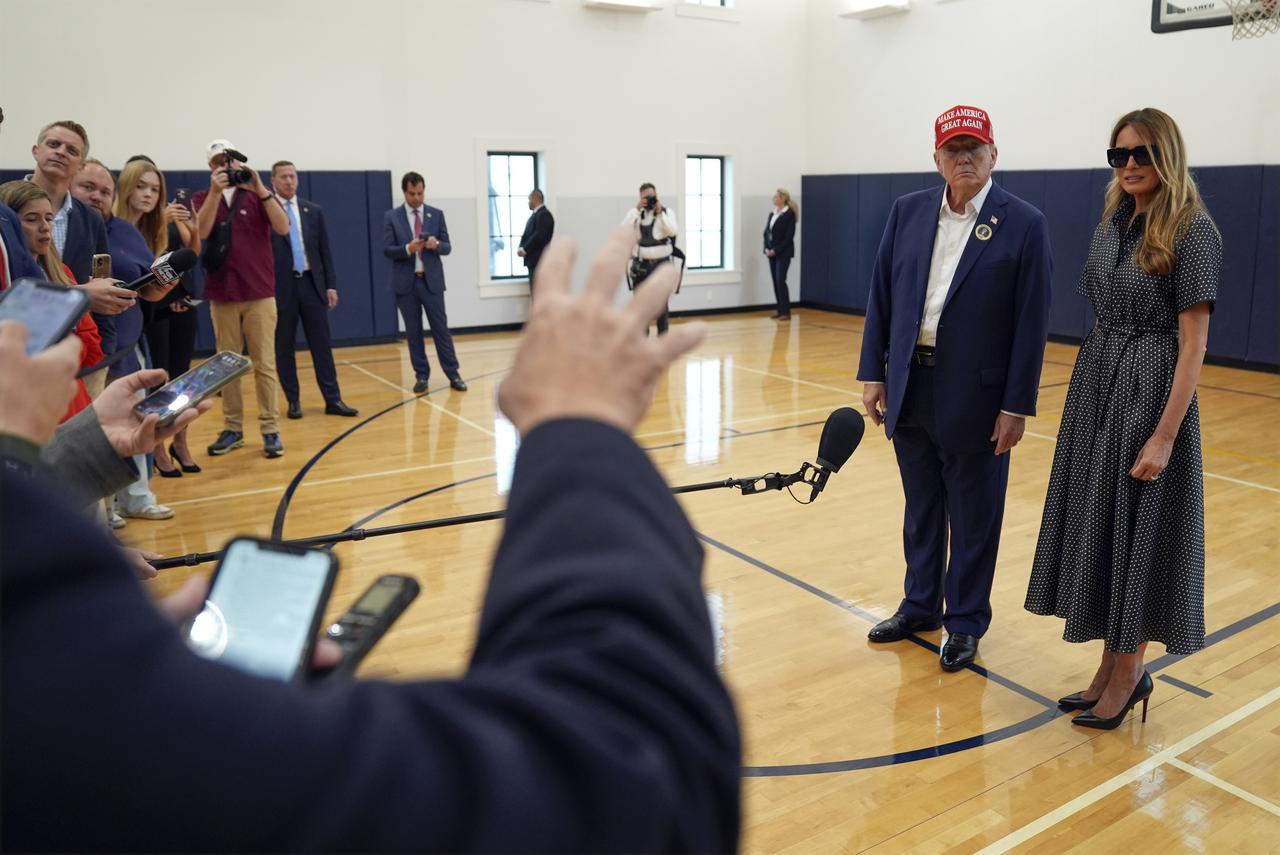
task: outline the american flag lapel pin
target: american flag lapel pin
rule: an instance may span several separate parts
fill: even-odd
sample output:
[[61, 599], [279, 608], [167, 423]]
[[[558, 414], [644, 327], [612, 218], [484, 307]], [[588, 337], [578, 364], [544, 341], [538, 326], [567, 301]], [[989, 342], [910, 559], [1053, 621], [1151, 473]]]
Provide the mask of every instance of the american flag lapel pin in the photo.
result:
[[998, 217], [994, 215], [993, 214], [990, 218], [990, 222], [993, 226], [998, 224]]

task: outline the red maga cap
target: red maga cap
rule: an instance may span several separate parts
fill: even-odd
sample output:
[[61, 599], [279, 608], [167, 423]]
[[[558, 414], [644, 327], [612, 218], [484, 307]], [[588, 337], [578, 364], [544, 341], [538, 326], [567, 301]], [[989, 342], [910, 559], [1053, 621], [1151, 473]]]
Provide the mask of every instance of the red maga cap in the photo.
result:
[[935, 124], [935, 150], [942, 147], [945, 142], [957, 136], [972, 136], [988, 144], [993, 144], [992, 124], [988, 113], [983, 109], [970, 106], [957, 105], [937, 117]]

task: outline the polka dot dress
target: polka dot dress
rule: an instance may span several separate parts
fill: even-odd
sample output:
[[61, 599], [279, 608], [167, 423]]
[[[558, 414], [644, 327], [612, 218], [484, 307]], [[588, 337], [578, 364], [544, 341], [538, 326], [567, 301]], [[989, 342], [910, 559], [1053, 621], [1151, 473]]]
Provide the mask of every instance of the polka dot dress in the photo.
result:
[[1204, 524], [1202, 459], [1198, 404], [1194, 395], [1173, 445], [1168, 467], [1156, 481], [1137, 481], [1127, 474], [1158, 424], [1171, 389], [1178, 352], [1178, 313], [1198, 303], [1215, 301], [1221, 261], [1221, 239], [1209, 216], [1198, 213], [1177, 245], [1174, 271], [1166, 276], [1146, 274], [1133, 260], [1146, 217], [1140, 216], [1128, 226], [1135, 205], [1128, 199], [1113, 216], [1096, 227], [1079, 289], [1091, 302], [1098, 322], [1081, 345], [1067, 393], [1025, 606], [1031, 612], [1065, 618], [1064, 640], [1074, 642], [1104, 639], [1108, 651], [1132, 652], [1144, 641], [1162, 642], [1172, 654], [1189, 654], [1203, 647]]

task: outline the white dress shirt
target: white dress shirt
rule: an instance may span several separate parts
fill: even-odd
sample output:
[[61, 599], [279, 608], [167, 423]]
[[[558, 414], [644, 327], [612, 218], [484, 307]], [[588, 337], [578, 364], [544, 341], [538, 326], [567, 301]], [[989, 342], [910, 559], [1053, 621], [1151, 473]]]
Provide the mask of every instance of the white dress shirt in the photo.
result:
[[784, 205], [782, 208], [775, 208], [771, 210], [767, 226], [771, 230], [776, 219], [789, 210], [789, 206]]
[[958, 214], [953, 211], [944, 192], [939, 214], [923, 311], [916, 345], [931, 347], [935, 346], [939, 321], [960, 259], [975, 226], [978, 215], [989, 193], [993, 183], [990, 177], [983, 188], [966, 205], [963, 213]]
[[[416, 208], [412, 208], [406, 204], [404, 206], [411, 236], [413, 235], [414, 221], [414, 213], [418, 212], [424, 233], [426, 226], [426, 213], [423, 207]], [[424, 272], [424, 264], [421, 253], [412, 253], [415, 261], [415, 273], [420, 273]], [[407, 244], [406, 251], [409, 251]]]
[[[664, 206], [661, 214], [655, 217], [652, 211], [647, 210], [641, 211], [635, 208], [630, 209], [624, 218], [622, 225], [635, 227], [638, 233], [639, 226], [653, 224], [653, 237], [657, 240], [664, 240], [678, 236], [678, 225], [674, 212], [670, 209]], [[633, 255], [640, 258], [650, 260], [662, 259], [671, 256], [672, 250], [668, 243], [657, 246], [647, 247], [636, 246]]]
[[297, 223], [299, 231], [299, 240], [303, 255], [304, 271], [309, 270], [310, 268], [305, 249], [305, 238], [304, 240], [300, 214], [300, 209], [298, 208], [296, 195], [291, 199], [287, 200], [278, 194], [276, 194], [280, 204], [292, 221]]

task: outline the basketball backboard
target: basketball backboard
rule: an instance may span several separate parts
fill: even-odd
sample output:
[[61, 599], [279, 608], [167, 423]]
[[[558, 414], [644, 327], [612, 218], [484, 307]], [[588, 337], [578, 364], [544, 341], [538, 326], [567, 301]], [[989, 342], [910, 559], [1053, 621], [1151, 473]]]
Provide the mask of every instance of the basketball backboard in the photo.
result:
[[1225, 0], [1179, 0], [1175, 3], [1170, 0], [1152, 0], [1152, 5], [1151, 32], [1160, 34], [1198, 28], [1231, 26], [1232, 22], [1231, 10]]

